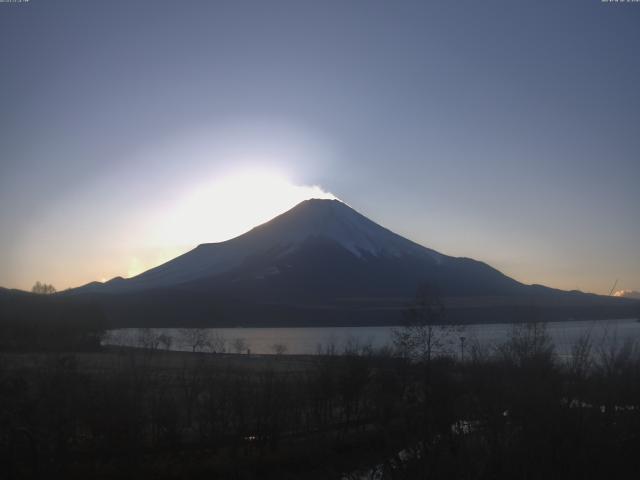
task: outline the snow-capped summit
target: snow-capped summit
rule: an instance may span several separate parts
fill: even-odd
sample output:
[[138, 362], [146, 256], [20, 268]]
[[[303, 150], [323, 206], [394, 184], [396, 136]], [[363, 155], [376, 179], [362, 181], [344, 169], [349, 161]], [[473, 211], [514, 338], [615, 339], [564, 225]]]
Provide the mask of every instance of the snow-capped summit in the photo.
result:
[[278, 245], [294, 247], [311, 238], [322, 238], [334, 241], [358, 257], [365, 255], [380, 256], [422, 255], [429, 251], [435, 261], [440, 260], [440, 254], [408, 240], [373, 222], [339, 200], [311, 199], [302, 202], [287, 212], [262, 225], [256, 227], [244, 235], [258, 239], [262, 245]]

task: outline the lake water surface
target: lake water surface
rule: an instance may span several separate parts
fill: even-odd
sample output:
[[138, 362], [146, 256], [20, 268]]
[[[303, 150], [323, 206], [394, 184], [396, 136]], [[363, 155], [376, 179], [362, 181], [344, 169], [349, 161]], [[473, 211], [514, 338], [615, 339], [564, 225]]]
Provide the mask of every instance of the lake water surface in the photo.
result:
[[[249, 351], [256, 354], [270, 354], [275, 352], [274, 345], [283, 345], [287, 354], [314, 354], [332, 348], [337, 353], [342, 353], [348, 346], [371, 344], [375, 349], [392, 344], [392, 331], [401, 327], [312, 327], [288, 328], [218, 328], [204, 329], [209, 337], [217, 339], [218, 349], [223, 344], [226, 352], [234, 352], [234, 345], [240, 338], [244, 344], [243, 352]], [[640, 342], [640, 323], [635, 319], [620, 319], [616, 320], [551, 322], [546, 324], [547, 331], [553, 340], [558, 354], [562, 356], [570, 355], [572, 347], [581, 336], [589, 334], [595, 348], [603, 346], [621, 345], [627, 341]], [[464, 337], [466, 348], [475, 343], [490, 348], [505, 342], [514, 328], [514, 324], [484, 324], [465, 326], [463, 331], [452, 332], [449, 339], [450, 351], [460, 354], [460, 337]], [[109, 331], [103, 343], [107, 345], [132, 346], [140, 346], [144, 331], [140, 329], [120, 329]], [[155, 334], [164, 333], [172, 338], [171, 350], [191, 351], [192, 347], [185, 338], [185, 333], [180, 329], [150, 329]]]

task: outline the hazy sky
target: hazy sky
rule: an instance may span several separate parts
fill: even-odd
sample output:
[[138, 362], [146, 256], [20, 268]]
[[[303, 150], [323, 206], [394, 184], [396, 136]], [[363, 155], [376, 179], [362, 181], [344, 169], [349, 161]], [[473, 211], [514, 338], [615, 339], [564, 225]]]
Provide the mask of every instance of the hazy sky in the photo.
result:
[[290, 1], [34, 1], [0, 6], [0, 286], [28, 288], [37, 280], [54, 283], [59, 289], [117, 275], [131, 275], [200, 243], [221, 240], [247, 227], [242, 222], [227, 226], [239, 198], [246, 224], [295, 199], [321, 192], [300, 187], [318, 185], [384, 226], [443, 253], [480, 259], [524, 282], [606, 293], [618, 277], [618, 288], [640, 288], [640, 3], [610, 4], [595, 0], [565, 1]]

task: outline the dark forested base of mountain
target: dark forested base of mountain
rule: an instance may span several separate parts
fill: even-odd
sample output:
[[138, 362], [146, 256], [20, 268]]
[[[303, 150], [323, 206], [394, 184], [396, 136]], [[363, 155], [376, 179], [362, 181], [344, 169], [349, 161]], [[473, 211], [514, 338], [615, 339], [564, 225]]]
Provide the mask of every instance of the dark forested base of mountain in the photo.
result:
[[[100, 306], [110, 328], [151, 327], [168, 327], [172, 328], [189, 327], [308, 327], [398, 325], [404, 323], [404, 313], [414, 299], [410, 296], [394, 298], [350, 298], [313, 300], [294, 297], [295, 301], [267, 303], [261, 303], [253, 298], [239, 299], [230, 299], [202, 293], [166, 291], [160, 291], [141, 295], [111, 295], [107, 300], [99, 296], [83, 296], [68, 298], [69, 301], [81, 301]], [[537, 297], [533, 296], [495, 297], [447, 297], [443, 299], [446, 309], [446, 321], [458, 323], [508, 323], [512, 322], [582, 320], [631, 318], [640, 316], [640, 302], [631, 300], [580, 294]]]
[[[339, 297], [333, 298], [293, 295], [292, 300], [267, 302], [255, 295], [240, 298], [223, 296], [212, 293], [162, 289], [134, 295], [129, 294], [37, 295], [25, 292], [0, 289], [0, 350], [44, 350], [84, 350], [98, 348], [102, 330], [111, 328], [160, 327], [176, 328], [189, 327], [321, 327], [350, 326], [394, 326], [404, 323], [406, 310], [416, 299], [410, 295], [391, 297]], [[457, 324], [615, 319], [640, 317], [640, 303], [636, 300], [579, 293], [554, 291], [540, 287], [545, 293], [540, 294], [501, 296], [443, 297], [442, 302], [446, 312], [444, 321]]]
[[103, 332], [107, 324], [102, 309], [96, 304], [80, 299], [72, 299], [55, 296], [0, 289], [0, 351], [89, 351], [98, 349]]
[[491, 354], [474, 348], [463, 361], [446, 358], [413, 362], [355, 346], [342, 354], [301, 357], [198, 354], [124, 349], [90, 353], [4, 353], [0, 360], [0, 462], [3, 478], [102, 478], [325, 479], [329, 478], [476, 479], [629, 479], [640, 470], [640, 359], [630, 344], [592, 352], [584, 342], [568, 364], [557, 360], [546, 338], [526, 333], [515, 337]]

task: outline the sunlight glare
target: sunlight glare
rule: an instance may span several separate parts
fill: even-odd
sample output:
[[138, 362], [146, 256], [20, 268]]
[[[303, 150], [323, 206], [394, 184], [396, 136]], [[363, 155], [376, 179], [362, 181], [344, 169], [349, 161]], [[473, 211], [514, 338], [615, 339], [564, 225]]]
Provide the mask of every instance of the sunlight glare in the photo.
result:
[[195, 190], [164, 215], [159, 230], [154, 236], [154, 243], [169, 246], [193, 246], [203, 243], [224, 241], [239, 235], [264, 222], [286, 211], [302, 201], [311, 198], [336, 199], [334, 195], [325, 191], [319, 186], [295, 185], [284, 176], [273, 172], [252, 170], [228, 175], [200, 187]]

